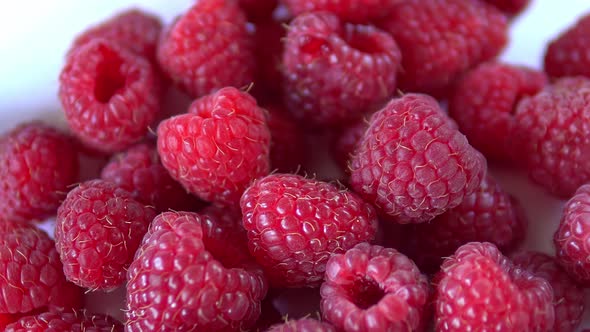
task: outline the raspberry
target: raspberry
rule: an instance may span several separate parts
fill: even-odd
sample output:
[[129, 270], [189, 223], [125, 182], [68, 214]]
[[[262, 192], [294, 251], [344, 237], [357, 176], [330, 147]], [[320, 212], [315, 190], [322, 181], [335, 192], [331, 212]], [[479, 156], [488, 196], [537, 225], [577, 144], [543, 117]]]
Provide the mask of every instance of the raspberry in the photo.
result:
[[198, 97], [227, 86], [241, 87], [251, 83], [254, 73], [254, 66], [253, 44], [246, 28], [246, 19], [235, 1], [229, 0], [199, 0], [163, 34], [157, 52], [157, 58], [162, 69], [180, 88], [194, 97]]
[[270, 160], [271, 168], [280, 172], [295, 172], [306, 160], [306, 147], [304, 135], [295, 121], [290, 114], [283, 111], [275, 106], [270, 106], [267, 118], [267, 123], [271, 135], [270, 154]]
[[134, 199], [154, 207], [158, 211], [165, 211], [169, 209], [180, 211], [197, 209], [202, 203], [195, 197], [187, 193], [179, 183], [172, 179], [169, 173], [161, 164], [156, 148], [148, 144], [139, 144], [122, 153], [115, 155], [102, 171], [101, 178], [114, 183], [131, 193]]
[[492, 4], [507, 15], [514, 16], [521, 13], [526, 9], [530, 2], [530, 0], [484, 0], [488, 3]]
[[590, 55], [588, 51], [587, 37], [590, 33], [590, 13], [579, 19], [575, 24], [564, 31], [555, 39], [549, 43], [545, 52], [544, 63], [544, 68], [547, 74], [553, 78], [571, 76], [583, 76], [590, 77]]
[[336, 332], [336, 329], [332, 326], [330, 324], [313, 319], [309, 318], [304, 318], [296, 320], [289, 320], [282, 324], [276, 325], [271, 327], [267, 332]]
[[358, 243], [372, 240], [376, 232], [377, 222], [373, 208], [354, 194], [335, 185], [290, 174], [274, 174], [256, 181], [243, 194], [240, 205], [242, 210], [244, 226], [248, 232], [249, 248], [251, 253], [264, 268], [267, 275], [273, 285], [279, 287], [317, 287], [323, 280], [326, 263], [331, 254], [344, 252]]
[[529, 68], [494, 62], [490, 62], [479, 65], [460, 79], [450, 101], [449, 113], [457, 122], [461, 130], [468, 138], [472, 145], [489, 158], [502, 161], [508, 161], [511, 157], [511, 145], [510, 134], [514, 125], [514, 111], [519, 100], [526, 96], [536, 95], [545, 85], [548, 80], [543, 73]]
[[238, 0], [239, 4], [242, 9], [245, 13], [249, 21], [259, 23], [260, 21], [264, 21], [270, 19], [272, 15], [273, 11], [277, 5], [278, 0]]
[[60, 75], [59, 97], [71, 130], [86, 144], [102, 152], [113, 152], [123, 150], [144, 137], [159, 110], [160, 90], [157, 74], [148, 61], [120, 47], [113, 42], [102, 39], [96, 39], [81, 46], [72, 55], [68, 57]]
[[459, 248], [453, 256], [445, 260], [441, 269], [441, 274], [438, 279], [435, 315], [436, 331], [528, 331], [533, 332], [550, 331], [554, 323], [553, 296], [552, 288], [547, 281], [513, 265], [493, 244], [473, 242]]
[[322, 301], [321, 305], [324, 318], [333, 324], [340, 330], [347, 332], [378, 331], [415, 331], [420, 325], [423, 309], [428, 298], [428, 282], [411, 260], [394, 249], [362, 243], [349, 250], [344, 254], [338, 254], [331, 257], [326, 267], [326, 280], [321, 288]]
[[575, 283], [559, 265], [555, 258], [539, 252], [521, 252], [512, 256], [513, 263], [526, 269], [537, 277], [543, 278], [549, 282], [553, 290], [554, 295], [553, 302], [555, 317], [555, 323], [551, 331], [560, 332], [574, 332], [581, 321], [584, 308], [584, 289]]
[[371, 107], [385, 101], [394, 93], [396, 86], [396, 78], [401, 59], [401, 55], [395, 41], [386, 33], [370, 25], [356, 25], [342, 22], [335, 16], [326, 12], [301, 14], [291, 23], [286, 38], [283, 59], [284, 90], [287, 106], [297, 118], [319, 125], [335, 125], [358, 118]]
[[23, 221], [40, 220], [54, 214], [70, 185], [77, 181], [79, 168], [77, 151], [72, 139], [65, 134], [40, 122], [29, 122], [20, 125], [9, 132], [0, 137], [0, 215], [6, 219]]
[[342, 170], [348, 170], [348, 165], [358, 143], [362, 138], [368, 126], [368, 120], [362, 119], [342, 129], [333, 139], [331, 150], [333, 157]]
[[469, 145], [466, 139], [442, 111], [436, 100], [426, 95], [408, 94], [401, 98], [395, 99], [371, 117], [369, 126], [360, 142], [351, 163], [351, 187], [367, 201], [374, 204], [382, 215], [401, 223], [418, 223], [428, 221], [461, 203], [465, 197], [475, 191], [484, 177], [486, 170], [486, 162], [483, 156]]
[[392, 34], [399, 46], [403, 55], [399, 87], [406, 92], [423, 92], [440, 96], [446, 96], [454, 81], [464, 72], [480, 63], [498, 55], [507, 42], [507, 18], [495, 8], [481, 1], [467, 0], [406, 0], [393, 9], [392, 13], [382, 23], [382, 28]]
[[58, 210], [55, 231], [56, 247], [64, 264], [64, 273], [69, 280], [83, 287], [93, 290], [111, 290], [122, 284], [125, 280], [126, 269], [131, 262], [140, 242], [155, 214], [153, 209], [136, 201], [128, 191], [119, 188], [116, 184], [101, 180], [92, 180], [83, 183], [68, 193], [67, 197]]
[[123, 324], [108, 316], [100, 314], [90, 314], [85, 311], [74, 311], [72, 312], [45, 312], [37, 315], [22, 317], [17, 321], [7, 326], [6, 332], [90, 332], [123, 332]]
[[162, 29], [162, 24], [159, 18], [151, 14], [139, 9], [128, 9], [117, 14], [100, 23], [87, 29], [78, 36], [73, 42], [68, 54], [72, 54], [78, 47], [98, 38], [103, 38], [124, 47], [133, 52], [144, 57], [155, 64], [155, 59], [156, 49], [160, 33]]
[[346, 21], [362, 23], [384, 17], [391, 12], [395, 5], [401, 3], [406, 0], [283, 0], [293, 14], [298, 15], [306, 12], [321, 11], [326, 11], [332, 13], [341, 19]]
[[186, 189], [204, 200], [231, 206], [236, 205], [242, 193], [255, 178], [269, 174], [269, 156], [270, 134], [265, 122], [264, 111], [258, 107], [255, 100], [249, 95], [234, 88], [229, 87], [195, 101], [190, 107], [189, 114], [174, 117], [162, 122], [158, 129], [158, 150], [163, 164], [174, 178], [182, 184]]
[[515, 113], [516, 123], [511, 140], [516, 147], [517, 156], [527, 169], [530, 177], [536, 182], [553, 194], [562, 197], [570, 197], [578, 187], [590, 180], [590, 156], [587, 152], [590, 148], [590, 127], [586, 126], [590, 119], [590, 80], [580, 77], [561, 79], [534, 96], [523, 98], [518, 105]]
[[461, 245], [471, 242], [491, 242], [504, 252], [512, 250], [524, 240], [527, 222], [522, 209], [518, 201], [503, 190], [500, 186], [489, 174], [481, 183], [479, 188], [471, 194], [466, 196], [460, 205], [435, 218], [431, 222], [412, 226], [406, 232], [404, 238], [409, 251], [409, 255], [424, 272], [435, 272], [439, 267], [444, 257], [450, 257]]
[[[172, 331], [187, 331], [192, 329], [200, 331], [231, 331], [243, 329], [253, 325], [260, 313], [260, 302], [266, 293], [266, 282], [261, 270], [247, 261], [242, 260], [238, 266], [224, 255], [220, 257], [208, 250], [212, 243], [218, 248], [234, 248], [235, 243], [231, 241], [231, 237], [218, 236], [210, 237], [209, 232], [213, 230], [209, 225], [215, 225], [215, 222], [206, 221], [208, 217], [192, 213], [165, 212], [155, 218], [135, 258], [128, 271], [127, 298], [127, 331], [161, 330]], [[231, 232], [233, 228], [221, 227], [225, 231]], [[168, 282], [153, 282], [159, 280]]]

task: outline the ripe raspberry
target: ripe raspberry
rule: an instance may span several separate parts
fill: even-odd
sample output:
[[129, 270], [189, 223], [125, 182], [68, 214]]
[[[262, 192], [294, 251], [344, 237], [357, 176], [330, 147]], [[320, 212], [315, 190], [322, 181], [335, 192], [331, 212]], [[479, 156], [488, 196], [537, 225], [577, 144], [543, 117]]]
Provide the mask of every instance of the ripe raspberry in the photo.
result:
[[68, 190], [68, 186], [77, 181], [79, 168], [77, 151], [72, 139], [65, 134], [40, 122], [28, 122], [17, 127], [0, 137], [0, 214], [2, 218], [21, 221], [40, 220], [54, 214]]
[[400, 223], [418, 223], [428, 221], [461, 203], [465, 197], [475, 191], [484, 177], [486, 170], [486, 162], [483, 156], [469, 145], [466, 139], [442, 111], [436, 100], [426, 95], [408, 94], [401, 98], [395, 99], [371, 117], [369, 126], [359, 144], [351, 162], [351, 187], [367, 201], [375, 204], [382, 214]]
[[435, 272], [439, 267], [444, 257], [450, 257], [461, 245], [475, 241], [492, 243], [505, 253], [513, 249], [524, 240], [527, 222], [519, 202], [509, 194], [505, 192], [493, 178], [489, 175], [484, 178], [477, 190], [464, 198], [461, 204], [439, 216], [430, 222], [411, 226], [404, 235], [408, 254], [424, 272]]
[[212, 92], [226, 86], [242, 87], [252, 82], [255, 68], [252, 41], [246, 29], [246, 19], [235, 1], [229, 0], [199, 0], [163, 34], [157, 52], [157, 57], [163, 71], [182, 89], [195, 98]]
[[70, 127], [80, 140], [91, 147], [103, 152], [111, 152], [123, 150], [143, 137], [159, 111], [159, 84], [157, 74], [148, 61], [104, 39], [96, 39], [81, 46], [68, 58], [60, 76], [59, 96]]
[[309, 318], [303, 318], [296, 320], [289, 320], [284, 323], [277, 325], [271, 327], [267, 332], [336, 332], [336, 329], [330, 324], [313, 319]]
[[238, 0], [239, 4], [241, 8], [245, 13], [249, 21], [258, 23], [261, 21], [265, 21], [271, 18], [273, 11], [277, 5], [278, 0]]
[[287, 106], [296, 118], [305, 120], [317, 125], [334, 125], [358, 118], [371, 107], [385, 101], [394, 93], [396, 86], [396, 78], [401, 59], [401, 55], [395, 41], [386, 33], [370, 25], [356, 25], [342, 22], [335, 16], [326, 12], [301, 14], [291, 23], [287, 34], [283, 56], [284, 89]]
[[6, 332], [74, 332], [112, 332], [123, 331], [123, 325], [114, 319], [106, 315], [98, 314], [91, 314], [84, 311], [75, 311], [71, 312], [46, 312], [36, 315], [22, 317], [17, 321], [7, 326]]
[[553, 85], [548, 87], [533, 97], [525, 97], [518, 105], [515, 113], [516, 123], [512, 139], [513, 143], [516, 147], [517, 158], [525, 165], [531, 178], [555, 195], [563, 197], [571, 197], [577, 188], [590, 180], [590, 127], [586, 126], [590, 119], [590, 80], [579, 77], [561, 79]]
[[[218, 248], [231, 248], [237, 251], [230, 237], [208, 235], [215, 234], [215, 222], [205, 220], [209, 217], [187, 212], [166, 212], [155, 218], [135, 258], [128, 271], [127, 298], [127, 331], [159, 330], [182, 331], [193, 329], [201, 331], [232, 331], [250, 327], [260, 315], [260, 301], [265, 296], [267, 287], [262, 271], [247, 260], [233, 261], [226, 255], [219, 256], [208, 250], [213, 243]], [[221, 226], [222, 232], [231, 232], [233, 228]], [[168, 282], [154, 282], [154, 280], [168, 280]]]
[[399, 87], [406, 92], [423, 92], [440, 96], [446, 96], [454, 81], [464, 72], [482, 62], [492, 58], [499, 54], [507, 42], [507, 18], [495, 8], [481, 1], [467, 0], [405, 0], [393, 9], [392, 13], [382, 22], [382, 28], [392, 34], [401, 49], [403, 56]]
[[362, 138], [368, 126], [368, 120], [362, 119], [342, 129], [334, 138], [331, 149], [332, 154], [336, 162], [341, 169], [347, 171], [349, 162], [355, 150], [358, 143]]
[[68, 193], [67, 197], [58, 210], [55, 231], [56, 247], [64, 264], [64, 273], [69, 280], [83, 287], [91, 289], [111, 290], [122, 284], [125, 280], [126, 269], [131, 262], [144, 234], [155, 215], [153, 208], [144, 205], [135, 200], [129, 192], [120, 188], [116, 184], [101, 180], [92, 180], [83, 183]]
[[584, 289], [575, 283], [559, 265], [555, 258], [539, 252], [521, 252], [512, 256], [513, 263], [526, 269], [533, 274], [548, 281], [552, 288], [554, 294], [553, 303], [555, 315], [555, 323], [551, 331], [558, 332], [571, 332], [575, 331], [581, 320], [584, 309]]
[[553, 78], [571, 76], [583, 76], [590, 77], [590, 58], [589, 49], [587, 41], [590, 33], [590, 13], [581, 18], [556, 38], [549, 43], [545, 52], [544, 63], [544, 68], [547, 74]]
[[271, 106], [267, 115], [267, 124], [271, 135], [270, 154], [270, 159], [271, 169], [286, 173], [295, 172], [306, 160], [306, 147], [304, 134], [290, 114], [275, 106]]
[[449, 113], [457, 122], [462, 133], [466, 135], [472, 145], [489, 158], [504, 161], [511, 160], [511, 142], [510, 137], [514, 124], [514, 111], [519, 100], [526, 96], [535, 95], [546, 85], [547, 79], [544, 73], [528, 68], [493, 62], [482, 64], [469, 72], [459, 80], [450, 102]]
[[186, 189], [204, 200], [230, 206], [236, 205], [242, 193], [255, 178], [269, 174], [269, 156], [270, 134], [265, 121], [264, 111], [258, 107], [255, 100], [249, 95], [234, 88], [229, 87], [195, 101], [189, 109], [190, 114], [181, 115], [163, 121], [158, 128], [158, 150], [163, 164], [174, 178], [182, 184]]
[[306, 12], [323, 11], [331, 12], [339, 18], [345, 21], [362, 23], [381, 18], [387, 15], [391, 12], [395, 5], [401, 3], [406, 0], [282, 0], [294, 15], [299, 15]]
[[195, 210], [203, 204], [195, 197], [187, 193], [179, 183], [172, 179], [169, 173], [161, 164], [156, 148], [148, 144], [139, 144], [122, 153], [115, 155], [102, 171], [101, 178], [114, 183], [131, 193], [134, 199], [145, 204], [152, 206], [158, 211], [165, 211], [169, 209], [178, 211]]
[[533, 332], [550, 331], [554, 323], [553, 296], [552, 288], [547, 281], [513, 265], [493, 244], [473, 242], [459, 248], [453, 256], [445, 260], [441, 269], [441, 274], [438, 279], [435, 315], [436, 331], [528, 331]]
[[162, 24], [159, 18], [154, 15], [139, 9], [129, 9], [118, 13], [97, 25], [90, 27], [80, 34], [73, 42], [68, 54], [72, 54], [77, 48], [97, 38], [103, 38], [119, 45], [155, 63], [155, 59], [156, 49], [160, 33], [162, 29]]
[[249, 247], [250, 252], [265, 269], [266, 275], [275, 287], [317, 287], [323, 280], [326, 263], [331, 254], [344, 252], [358, 243], [372, 240], [376, 232], [377, 222], [373, 208], [354, 194], [335, 185], [290, 174], [274, 174], [256, 181], [243, 194], [240, 205], [242, 210], [244, 226], [248, 232]]
[[326, 279], [321, 288], [322, 302], [321, 306], [324, 318], [338, 329], [346, 332], [383, 331], [415, 331], [419, 327], [422, 317], [423, 309], [428, 298], [428, 281], [411, 260], [394, 249], [362, 243], [349, 250], [344, 254], [338, 254], [331, 257], [326, 267]]

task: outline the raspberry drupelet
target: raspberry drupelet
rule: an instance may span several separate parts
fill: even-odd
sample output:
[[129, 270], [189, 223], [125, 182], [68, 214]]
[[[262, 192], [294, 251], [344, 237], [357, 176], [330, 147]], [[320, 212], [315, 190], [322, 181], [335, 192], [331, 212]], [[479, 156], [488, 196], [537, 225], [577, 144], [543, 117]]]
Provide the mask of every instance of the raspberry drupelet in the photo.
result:
[[590, 14], [586, 14], [556, 38], [549, 43], [545, 52], [544, 61], [544, 68], [546, 72], [550, 77], [554, 78], [570, 76], [581, 76], [590, 77], [590, 47], [587, 41], [590, 34]]
[[336, 332], [336, 329], [330, 324], [313, 319], [309, 318], [303, 318], [296, 320], [289, 320], [284, 323], [277, 325], [271, 327], [267, 332]]
[[389, 14], [396, 4], [402, 3], [405, 0], [282, 0], [294, 15], [299, 15], [308, 12], [325, 11], [333, 14], [344, 21], [364, 23], [381, 18]]
[[123, 325], [116, 320], [106, 315], [100, 314], [91, 314], [83, 310], [81, 311], [55, 312], [46, 312], [31, 316], [22, 317], [17, 321], [7, 326], [5, 332], [123, 332]]

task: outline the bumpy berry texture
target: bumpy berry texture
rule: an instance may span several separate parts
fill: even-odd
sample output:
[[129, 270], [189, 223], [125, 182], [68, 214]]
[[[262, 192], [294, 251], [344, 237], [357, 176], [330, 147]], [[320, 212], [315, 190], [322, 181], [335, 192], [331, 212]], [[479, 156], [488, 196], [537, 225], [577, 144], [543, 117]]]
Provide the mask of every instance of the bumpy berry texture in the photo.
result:
[[242, 193], [254, 179], [268, 174], [270, 167], [269, 163], [270, 135], [265, 119], [264, 110], [258, 107], [255, 100], [249, 95], [234, 88], [224, 88], [215, 93], [196, 100], [190, 107], [189, 114], [174, 117], [162, 122], [158, 129], [158, 150], [163, 164], [174, 178], [182, 184], [186, 189], [204, 200], [220, 204], [233, 206], [237, 204]]
[[518, 160], [524, 165], [532, 179], [553, 194], [565, 198], [571, 197], [577, 188], [590, 180], [590, 156], [587, 151], [590, 150], [590, 127], [586, 126], [590, 119], [590, 79], [579, 77], [575, 78], [564, 78], [547, 87], [535, 96], [523, 98], [517, 107], [515, 115], [516, 123], [512, 138]]
[[139, 9], [129, 9], [119, 13], [96, 25], [90, 27], [84, 31], [74, 40], [70, 49], [69, 54], [76, 51], [77, 48], [86, 43], [97, 38], [103, 38], [116, 43], [120, 46], [126, 48], [135, 53], [142, 56], [155, 63], [156, 49], [162, 26], [159, 18], [149, 13]]
[[[261, 270], [247, 260], [241, 260], [238, 265], [209, 251], [212, 242], [219, 248], [234, 248], [235, 243], [231, 242], [231, 237], [217, 236], [210, 237], [209, 233], [216, 227], [214, 222], [204, 221], [208, 217], [186, 212], [166, 212], [155, 218], [128, 272], [127, 297], [128, 310], [126, 327], [127, 331], [159, 330], [182, 331], [193, 329], [201, 331], [234, 331], [246, 329], [254, 323], [260, 314], [260, 302], [265, 295], [267, 288], [265, 279]], [[173, 282], [155, 283], [151, 280], [168, 280]], [[224, 229], [231, 232], [231, 228]]]
[[415, 94], [407, 94], [401, 98], [395, 99], [372, 116], [367, 130], [359, 143], [351, 162], [351, 175], [350, 184], [353, 190], [360, 194], [365, 200], [374, 204], [382, 215], [401, 223], [418, 223], [428, 221], [461, 203], [465, 197], [476, 191], [486, 172], [486, 162], [484, 157], [472, 147], [451, 121], [442, 111], [437, 101], [427, 95]]
[[492, 4], [506, 14], [510, 16], [514, 16], [523, 12], [527, 7], [531, 1], [529, 0], [484, 0], [488, 3]]
[[528, 331], [532, 332], [551, 331], [555, 319], [553, 305], [553, 292], [550, 284], [544, 279], [516, 266], [499, 251], [493, 244], [473, 242], [459, 248], [454, 255], [445, 260], [441, 268], [441, 273], [438, 277], [435, 310], [436, 331], [485, 331], [489, 330], [502, 331]]
[[478, 64], [494, 57], [501, 51], [507, 42], [507, 18], [495, 8], [481, 1], [467, 0], [406, 0], [395, 7], [390, 15], [382, 22], [381, 27], [392, 35], [399, 46], [403, 55], [399, 87], [403, 92], [423, 92], [440, 96], [446, 96], [454, 81], [463, 73]]
[[341, 169], [347, 171], [350, 159], [353, 155], [358, 143], [362, 138], [368, 126], [368, 119], [360, 119], [360, 120], [340, 130], [334, 137], [331, 148], [331, 152], [336, 162]]
[[551, 331], [558, 332], [574, 332], [580, 323], [584, 309], [584, 288], [571, 279], [568, 275], [559, 265], [555, 258], [539, 252], [519, 252], [511, 257], [514, 264], [526, 269], [537, 277], [541, 277], [548, 281], [552, 288], [554, 294], [553, 303], [555, 315], [555, 323]]
[[330, 324], [313, 319], [309, 318], [303, 318], [296, 320], [290, 320], [284, 323], [277, 325], [271, 327], [267, 332], [336, 332], [336, 329]]
[[70, 311], [68, 312], [46, 312], [36, 315], [23, 317], [8, 326], [5, 331], [8, 332], [123, 332], [123, 324], [108, 316], [100, 314], [91, 314], [85, 311]]
[[76, 188], [70, 191], [58, 211], [55, 230], [56, 247], [64, 266], [64, 273], [68, 279], [76, 284], [89, 289], [111, 290], [121, 285], [125, 280], [127, 268], [131, 262], [138, 247], [151, 222], [155, 215], [154, 209], [135, 200], [129, 192], [120, 188], [116, 184], [101, 180], [91, 180], [81, 184]]
[[6, 219], [25, 221], [42, 219], [55, 213], [69, 186], [77, 181], [79, 169], [78, 156], [75, 145], [72, 138], [63, 133], [40, 122], [28, 122], [17, 127], [0, 137], [0, 214]]
[[267, 115], [267, 124], [271, 135], [270, 154], [270, 161], [271, 169], [280, 172], [288, 173], [297, 171], [302, 164], [306, 163], [308, 153], [306, 145], [306, 138], [304, 133], [297, 124], [290, 114], [285, 112], [280, 107], [271, 106]]
[[372, 207], [355, 194], [329, 183], [305, 178], [297, 175], [283, 174], [274, 174], [256, 181], [244, 193], [240, 203], [243, 216], [243, 224], [248, 233], [248, 244], [250, 252], [263, 267], [272, 284], [278, 287], [317, 287], [323, 280], [326, 264], [330, 256], [335, 253], [341, 253], [359, 243], [372, 240], [375, 234], [377, 225], [376, 215]]
[[194, 97], [199, 97], [226, 86], [242, 87], [252, 82], [254, 76], [255, 60], [253, 52], [253, 43], [246, 27], [246, 18], [235, 0], [202, 0], [197, 2], [189, 9], [170, 27], [163, 33], [157, 52], [157, 57], [162, 70], [182, 89]]
[[160, 97], [160, 85], [157, 74], [148, 61], [109, 40], [97, 38], [81, 46], [68, 57], [60, 75], [59, 97], [70, 127], [82, 142], [95, 149], [104, 152], [113, 152], [123, 150], [144, 137], [148, 131], [148, 127], [159, 113]]
[[501, 161], [509, 161], [512, 156], [510, 135], [514, 126], [514, 112], [517, 104], [523, 97], [535, 95], [546, 85], [547, 79], [544, 73], [528, 68], [493, 62], [487, 62], [475, 68], [460, 79], [453, 93], [449, 107], [449, 113], [458, 124], [462, 133], [466, 135], [473, 146], [489, 158]]
[[330, 258], [326, 267], [326, 279], [321, 288], [322, 301], [321, 305], [323, 317], [336, 326], [340, 330], [347, 332], [392, 331], [414, 331], [419, 328], [424, 307], [428, 298], [429, 291], [427, 278], [422, 275], [414, 263], [405, 256], [394, 249], [362, 243], [342, 254], [335, 255]]
[[547, 74], [552, 78], [571, 76], [581, 76], [590, 77], [590, 47], [587, 42], [590, 31], [590, 13], [579, 19], [575, 24], [564, 31], [555, 39], [549, 43], [545, 52], [544, 63], [544, 68]]
[[168, 172], [162, 165], [156, 148], [144, 143], [132, 147], [124, 152], [114, 156], [110, 162], [104, 167], [101, 174], [101, 178], [114, 183], [131, 193], [134, 198], [147, 205], [152, 206], [158, 211], [165, 211], [169, 209], [180, 211], [190, 210], [191, 211], [198, 209], [202, 204], [197, 198], [187, 193], [185, 189], [177, 182], [172, 178]]
[[489, 242], [494, 244], [505, 254], [516, 247], [524, 240], [527, 223], [523, 210], [518, 201], [502, 189], [498, 183], [488, 174], [477, 190], [464, 198], [460, 205], [435, 218], [430, 222], [412, 226], [405, 230], [404, 240], [406, 252], [417, 264], [423, 272], [434, 272], [438, 269], [444, 258], [452, 255], [461, 245], [471, 242]]
[[397, 72], [401, 61], [401, 54], [395, 41], [386, 33], [370, 25], [356, 25], [342, 22], [335, 16], [326, 12], [301, 14], [291, 23], [287, 33], [283, 58], [284, 92], [287, 106], [296, 118], [318, 125], [334, 125], [357, 118], [373, 106], [386, 101], [395, 92]]
[[389, 14], [396, 4], [402, 3], [405, 0], [282, 0], [294, 15], [298, 15], [306, 12], [323, 11], [329, 12], [346, 21], [364, 23], [373, 20], [381, 18]]

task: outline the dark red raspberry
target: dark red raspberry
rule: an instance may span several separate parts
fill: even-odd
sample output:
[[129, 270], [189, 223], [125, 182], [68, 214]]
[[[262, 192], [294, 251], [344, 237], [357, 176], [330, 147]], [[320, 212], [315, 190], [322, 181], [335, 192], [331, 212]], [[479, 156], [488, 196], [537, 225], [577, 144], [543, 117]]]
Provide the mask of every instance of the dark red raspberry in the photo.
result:
[[523, 12], [527, 7], [531, 1], [529, 0], [484, 0], [493, 5], [509, 16], [514, 16], [519, 14]]
[[449, 113], [458, 124], [462, 133], [466, 135], [472, 145], [489, 158], [501, 161], [507, 161], [511, 159], [511, 143], [510, 137], [514, 124], [514, 114], [518, 101], [527, 96], [535, 95], [546, 85], [547, 81], [545, 74], [534, 69], [493, 62], [489, 62], [480, 65], [460, 79], [455, 89], [449, 105]]
[[276, 286], [293, 287], [309, 287], [318, 286], [323, 280], [326, 263], [331, 254], [344, 252], [358, 243], [373, 240], [378, 222], [373, 208], [348, 190], [339, 188], [332, 184], [289, 174], [274, 174], [256, 181], [244, 193], [241, 200], [244, 227], [248, 230], [249, 248], [251, 253], [264, 268], [272, 284]]
[[95, 149], [105, 152], [121, 151], [143, 138], [159, 110], [160, 100], [160, 88], [157, 74], [148, 61], [122, 48], [113, 42], [102, 39], [96, 39], [81, 46], [68, 58], [60, 76], [59, 96], [68, 122], [73, 132], [86, 144]]
[[83, 287], [93, 290], [111, 290], [121, 285], [125, 280], [126, 269], [133, 259], [135, 252], [155, 215], [154, 209], [136, 201], [130, 193], [113, 183], [101, 180], [92, 180], [83, 183], [68, 193], [67, 197], [58, 210], [55, 231], [56, 248], [64, 265], [64, 273], [69, 280]]
[[404, 236], [406, 251], [414, 260], [423, 272], [434, 272], [439, 269], [443, 259], [452, 255], [461, 245], [471, 242], [489, 242], [494, 244], [505, 253], [515, 248], [524, 240], [527, 223], [523, 210], [518, 201], [502, 189], [498, 183], [489, 175], [481, 183], [479, 188], [470, 195], [465, 196], [461, 204], [454, 208], [449, 210], [428, 223], [413, 225], [404, 232]]
[[550, 331], [554, 323], [553, 294], [551, 286], [546, 280], [516, 266], [502, 254], [493, 244], [473, 242], [459, 248], [453, 256], [445, 260], [441, 269], [441, 274], [438, 278], [435, 315], [436, 331], [515, 331], [526, 331], [535, 332]]
[[279, 107], [271, 106], [267, 115], [267, 124], [271, 135], [270, 154], [270, 161], [271, 169], [280, 172], [289, 173], [297, 171], [306, 161], [307, 151], [305, 139], [305, 135], [290, 114], [283, 111]]
[[395, 5], [406, 0], [282, 0], [294, 15], [299, 15], [303, 13], [317, 11], [325, 11], [330, 12], [339, 17], [340, 19], [351, 22], [365, 23], [369, 21], [381, 18], [387, 15], [391, 12]]
[[84, 311], [72, 311], [70, 312], [46, 312], [36, 315], [22, 317], [17, 321], [7, 326], [5, 332], [119, 332], [123, 332], [123, 325], [114, 319], [106, 315], [100, 314], [91, 314]]
[[576, 284], [558, 264], [555, 258], [540, 252], [520, 252], [511, 257], [515, 265], [521, 266], [536, 276], [543, 278], [548, 281], [552, 288], [554, 294], [553, 303], [555, 315], [555, 323], [551, 331], [558, 332], [574, 332], [580, 323], [584, 309], [585, 304], [584, 295], [584, 288]]
[[236, 1], [230, 0], [202, 0], [197, 2], [163, 34], [157, 52], [157, 57], [163, 71], [181, 88], [192, 96], [197, 97], [210, 93], [226, 86], [242, 87], [252, 82], [254, 75], [255, 60], [253, 52], [253, 43], [246, 27], [246, 19]]
[[486, 172], [486, 162], [484, 157], [468, 144], [466, 139], [443, 112], [436, 100], [426, 95], [416, 94], [408, 94], [400, 98], [392, 100], [386, 107], [372, 115], [368, 128], [358, 145], [351, 162], [351, 187], [367, 201], [373, 203], [383, 215], [400, 223], [418, 223], [428, 221], [461, 203], [465, 196], [469, 195], [477, 189]]
[[11, 323], [19, 319], [15, 315], [9, 314], [0, 314], [0, 330], [5, 331], [6, 326]]
[[267, 21], [256, 23], [254, 39], [255, 43], [256, 73], [252, 93], [260, 103], [278, 103], [282, 102], [282, 76], [281, 72], [282, 62], [282, 57], [284, 46], [284, 40], [287, 30], [286, 26], [287, 22], [282, 22], [271, 20]]
[[106, 165], [102, 171], [101, 178], [114, 183], [131, 193], [134, 198], [143, 203], [152, 206], [158, 211], [165, 211], [169, 209], [180, 211], [190, 210], [192, 211], [198, 209], [202, 204], [197, 198], [187, 193], [185, 189], [177, 182], [173, 180], [167, 170], [162, 166], [157, 150], [149, 144], [139, 144], [120, 154], [114, 156], [110, 163]]
[[305, 120], [317, 125], [334, 125], [361, 117], [362, 113], [383, 102], [393, 95], [396, 87], [396, 78], [401, 59], [401, 54], [394, 40], [386, 33], [370, 25], [356, 25], [342, 22], [335, 16], [326, 12], [301, 14], [290, 25], [286, 38], [283, 59], [284, 90], [287, 106], [296, 118]]
[[590, 120], [590, 79], [579, 78], [563, 78], [534, 96], [523, 98], [517, 107], [515, 115], [516, 123], [511, 140], [515, 146], [516, 159], [524, 164], [531, 178], [550, 192], [561, 197], [571, 197], [577, 188], [590, 180], [590, 127], [586, 125]]
[[566, 30], [548, 44], [545, 54], [544, 61], [544, 68], [547, 74], [552, 78], [571, 76], [583, 76], [590, 77], [590, 48], [587, 42], [590, 31], [590, 13], [582, 17]]
[[405, 256], [394, 249], [362, 243], [349, 250], [344, 254], [338, 254], [331, 257], [326, 267], [326, 279], [321, 288], [323, 317], [336, 326], [340, 330], [347, 332], [393, 331], [416, 331], [420, 325], [424, 307], [428, 298], [429, 291], [427, 278], [422, 275], [414, 263]]
[[182, 184], [186, 189], [204, 200], [235, 207], [242, 193], [254, 179], [269, 174], [269, 156], [270, 134], [266, 124], [264, 110], [258, 107], [255, 100], [249, 95], [234, 88], [224, 88], [215, 93], [196, 100], [189, 109], [190, 114], [181, 115], [163, 121], [158, 128], [158, 150], [163, 164], [174, 178]]
[[[127, 331], [159, 330], [174, 331], [187, 331], [191, 329], [202, 331], [237, 331], [253, 325], [260, 313], [260, 302], [266, 293], [267, 287], [262, 271], [249, 261], [236, 262], [226, 255], [218, 256], [208, 249], [214, 243], [217, 248], [230, 248], [237, 250], [230, 237], [216, 235], [212, 237], [208, 233], [215, 230], [215, 222], [206, 221], [207, 217], [192, 213], [180, 212], [166, 212], [155, 218], [128, 272], [127, 297], [128, 310], [126, 327]], [[222, 226], [224, 232], [233, 230]], [[167, 282], [154, 282], [158, 280]]]
[[0, 137], [0, 214], [2, 218], [21, 221], [40, 220], [54, 214], [68, 190], [69, 186], [77, 181], [79, 168], [77, 151], [73, 139], [63, 133], [40, 122], [29, 122], [20, 125], [9, 132]]
[[356, 122], [340, 130], [340, 131], [334, 138], [331, 149], [332, 154], [336, 162], [341, 169], [345, 171], [348, 171], [349, 162], [355, 150], [358, 143], [362, 138], [369, 125], [368, 120], [363, 118]]
[[495, 8], [481, 1], [467, 0], [406, 0], [393, 9], [392, 13], [386, 18], [381, 26], [386, 31], [390, 32], [401, 49], [403, 56], [399, 87], [405, 92], [423, 92], [445, 97], [451, 85], [464, 72], [482, 62], [490, 59], [498, 55], [507, 42], [507, 18]]
[[103, 38], [112, 42], [116, 43], [120, 46], [126, 48], [135, 53], [142, 56], [155, 63], [156, 49], [161, 30], [162, 30], [162, 24], [157, 16], [139, 9], [134, 8], [120, 12], [98, 24], [87, 29], [79, 35], [74, 40], [70, 49], [69, 54], [73, 53], [79, 47], [97, 38]]
[[267, 332], [336, 332], [336, 329], [332, 326], [330, 324], [313, 319], [309, 318], [304, 318], [296, 320], [289, 320], [284, 323], [277, 325], [271, 327]]
[[270, 19], [274, 10], [277, 6], [278, 0], [238, 0], [239, 4], [242, 9], [245, 13], [249, 21], [258, 23], [261, 21], [265, 21]]

